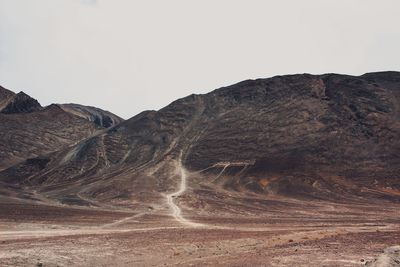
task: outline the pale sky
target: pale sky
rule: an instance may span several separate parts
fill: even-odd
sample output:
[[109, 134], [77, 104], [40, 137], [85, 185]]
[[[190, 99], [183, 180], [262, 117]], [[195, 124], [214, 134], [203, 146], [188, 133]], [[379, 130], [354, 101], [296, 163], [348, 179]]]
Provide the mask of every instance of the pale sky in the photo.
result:
[[317, 74], [331, 72], [357, 75], [373, 71], [400, 70], [400, 0], [241, 0], [158, 0], [0, 0], [0, 85], [17, 92], [22, 90], [38, 100], [43, 105], [54, 103], [76, 103], [95, 106], [108, 110], [126, 119], [144, 110], [161, 108], [176, 99], [195, 93], [203, 93], [247, 79], [270, 77], [276, 75], [303, 73]]

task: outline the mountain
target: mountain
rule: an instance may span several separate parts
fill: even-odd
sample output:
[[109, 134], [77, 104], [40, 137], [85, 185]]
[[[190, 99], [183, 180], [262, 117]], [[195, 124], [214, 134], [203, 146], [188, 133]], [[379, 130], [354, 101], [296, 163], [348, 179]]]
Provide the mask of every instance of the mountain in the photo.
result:
[[85, 106], [77, 104], [60, 104], [59, 106], [65, 111], [72, 114], [90, 121], [102, 127], [108, 128], [116, 125], [122, 122], [124, 120], [113, 113], [106, 111], [102, 110], [98, 108], [89, 106]]
[[114, 205], [131, 206], [134, 202], [137, 209], [161, 205], [165, 194], [177, 187], [178, 179], [176, 168], [181, 163], [188, 172], [190, 198], [183, 200], [187, 206], [197, 205], [195, 199], [218, 199], [217, 192], [227, 192], [337, 201], [348, 199], [366, 199], [383, 198], [392, 201], [400, 201], [400, 72], [382, 72], [354, 76], [333, 74], [315, 75], [308, 74], [279, 76], [266, 79], [249, 80], [202, 95], [192, 95], [178, 100], [158, 111], [147, 111], [74, 145], [37, 158], [28, 160], [1, 172], [0, 181], [10, 188], [23, 188], [25, 193], [34, 190], [53, 200], [68, 204], [87, 205]]
[[28, 95], [23, 92], [19, 92], [19, 93], [15, 95], [12, 99], [9, 100], [7, 104], [1, 111], [1, 113], [8, 114], [24, 113], [28, 113], [42, 110], [42, 107], [37, 100], [32, 98]]
[[0, 112], [7, 106], [10, 101], [14, 98], [16, 94], [13, 92], [0, 86]]
[[76, 112], [65, 110], [58, 105], [51, 105], [46, 107], [42, 107], [37, 100], [32, 98], [23, 92], [16, 94], [11, 91], [0, 86], [0, 170], [7, 168], [19, 162], [53, 152], [65, 148], [91, 136], [104, 129], [116, 125], [121, 119], [111, 113], [96, 109], [95, 111], [99, 118], [112, 118], [106, 126], [100, 123], [96, 123], [83, 116], [76, 115]]
[[35, 111], [38, 111], [42, 109], [42, 107], [37, 100], [32, 98], [28, 95], [21, 91], [17, 94], [0, 86], [0, 98], [1, 96], [0, 105], [0, 113], [7, 114], [23, 113], [27, 113]]

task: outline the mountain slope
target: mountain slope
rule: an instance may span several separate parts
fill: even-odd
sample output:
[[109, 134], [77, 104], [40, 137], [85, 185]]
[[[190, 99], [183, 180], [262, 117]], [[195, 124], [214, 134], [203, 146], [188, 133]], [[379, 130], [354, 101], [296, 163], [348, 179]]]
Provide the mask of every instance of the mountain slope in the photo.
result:
[[[86, 118], [64, 110], [59, 105], [53, 105], [43, 108], [38, 101], [34, 99], [22, 92], [16, 94], [4, 88], [0, 88], [1, 104], [2, 108], [0, 111], [0, 169], [4, 169], [24, 160], [53, 152], [65, 148], [91, 136], [105, 128], [101, 125], [95, 123]], [[114, 119], [107, 126], [112, 126], [119, 122], [118, 117], [108, 112], [106, 114]], [[100, 109], [96, 110], [100, 117], [103, 114]]]
[[32, 98], [28, 95], [23, 92], [19, 92], [19, 93], [15, 95], [10, 99], [8, 100], [6, 105], [1, 111], [1, 113], [6, 114], [28, 113], [30, 112], [39, 111], [43, 109], [42, 107], [37, 100]]
[[110, 112], [106, 111], [100, 109], [95, 107], [85, 106], [77, 104], [58, 104], [64, 111], [68, 112], [77, 116], [93, 122], [98, 125], [105, 128], [111, 127], [116, 125], [123, 121], [123, 119]]
[[[182, 160], [183, 164], [191, 173], [189, 191], [193, 194], [191, 200], [213, 195], [216, 190], [240, 191], [265, 195], [276, 195], [301, 198], [318, 198], [338, 201], [343, 198], [386, 198], [398, 202], [400, 194], [400, 72], [386, 72], [353, 76], [332, 74], [320, 75], [293, 75], [246, 81], [216, 90], [204, 95], [192, 95], [174, 102], [159, 111], [144, 112], [98, 135], [81, 142], [73, 147], [50, 154], [37, 161], [25, 162], [0, 173], [1, 181], [9, 185], [39, 190], [49, 198], [63, 202], [84, 205], [98, 205], [102, 203], [134, 203], [144, 207], [161, 201], [163, 194], [176, 188], [176, 160]], [[41, 169], [43, 160], [49, 163]]]
[[9, 90], [4, 88], [5, 87], [0, 86], [0, 113], [2, 109], [3, 110], [4, 106], [5, 108], [9, 102], [14, 98], [16, 94], [13, 92]]

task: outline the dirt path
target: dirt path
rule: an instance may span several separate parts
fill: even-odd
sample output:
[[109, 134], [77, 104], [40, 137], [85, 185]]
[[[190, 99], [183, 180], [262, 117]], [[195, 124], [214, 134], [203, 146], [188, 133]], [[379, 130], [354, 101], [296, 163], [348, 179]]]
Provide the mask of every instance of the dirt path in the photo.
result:
[[111, 223], [105, 224], [100, 228], [109, 228], [117, 226], [129, 221], [134, 222], [139, 222], [136, 220], [132, 220], [134, 219], [142, 216], [146, 214], [144, 213], [139, 213], [132, 216], [121, 219]]
[[182, 164], [181, 159], [181, 155], [177, 163], [177, 169], [180, 174], [181, 178], [180, 186], [178, 191], [166, 195], [167, 201], [167, 203], [170, 207], [172, 211], [172, 215], [176, 220], [182, 224], [192, 227], [201, 227], [205, 225], [199, 223], [195, 223], [191, 221], [186, 219], [182, 216], [182, 212], [180, 208], [174, 202], [174, 198], [177, 197], [183, 193], [186, 189], [187, 188], [186, 183], [187, 177], [186, 172]]

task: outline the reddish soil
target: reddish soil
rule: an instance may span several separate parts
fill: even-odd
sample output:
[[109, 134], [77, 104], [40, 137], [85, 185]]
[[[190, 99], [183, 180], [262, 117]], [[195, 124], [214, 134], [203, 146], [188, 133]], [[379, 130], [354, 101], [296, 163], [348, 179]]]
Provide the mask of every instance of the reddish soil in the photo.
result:
[[[183, 266], [354, 266], [361, 266], [378, 256], [383, 249], [400, 243], [400, 214], [385, 212], [389, 209], [395, 209], [399, 206], [387, 204], [383, 212], [376, 211], [375, 216], [362, 217], [364, 210], [358, 210], [358, 219], [356, 208], [349, 214], [325, 219], [317, 214], [301, 218], [294, 213], [279, 217], [271, 212], [266, 212], [257, 216], [199, 216], [185, 217], [192, 221], [202, 223], [203, 227], [190, 227], [177, 223], [173, 217], [160, 214], [138, 214], [125, 212], [55, 206], [10, 204], [0, 204], [1, 227], [0, 238], [1, 242], [0, 261], [1, 266], [34, 266], [39, 260], [45, 266], [166, 266], [174, 265]], [[349, 212], [348, 207], [343, 207], [344, 211]]]

